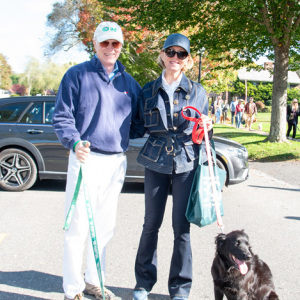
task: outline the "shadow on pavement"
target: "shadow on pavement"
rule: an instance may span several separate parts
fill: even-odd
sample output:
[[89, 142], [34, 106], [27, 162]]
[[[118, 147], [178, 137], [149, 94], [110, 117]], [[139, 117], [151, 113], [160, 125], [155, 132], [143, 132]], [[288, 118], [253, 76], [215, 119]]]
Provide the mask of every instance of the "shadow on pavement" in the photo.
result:
[[286, 188], [281, 188], [273, 186], [263, 186], [253, 185], [249, 185], [249, 187], [259, 188], [266, 189], [275, 189], [288, 191], [297, 192], [297, 191], [300, 192], [300, 189]]
[[[63, 293], [62, 284], [62, 277], [32, 270], [28, 271], [10, 272], [0, 272], [0, 282], [5, 285], [15, 287], [31, 290], [39, 291], [47, 293], [55, 292], [58, 293]], [[6, 298], [9, 299], [30, 299], [23, 296], [26, 298]], [[1, 296], [2, 291], [0, 293], [0, 299], [6, 299]], [[39, 298], [31, 298], [34, 299], [41, 299]], [[8, 292], [4, 294], [9, 294]]]
[[[132, 299], [132, 294], [133, 290], [128, 288], [121, 288], [117, 287], [107, 286], [108, 289], [112, 291], [115, 295], [123, 300], [127, 300]], [[159, 294], [151, 293], [148, 297], [149, 300], [165, 300], [170, 299], [169, 295], [163, 295]], [[85, 294], [85, 298], [92, 299], [96, 299], [92, 297], [89, 297], [86, 295]]]
[[34, 297], [34, 296], [18, 294], [17, 293], [1, 292], [0, 290], [0, 299], [3, 300], [44, 300], [48, 298], [46, 298]]
[[293, 220], [297, 220], [300, 221], [300, 217], [288, 216], [284, 217], [287, 219]]

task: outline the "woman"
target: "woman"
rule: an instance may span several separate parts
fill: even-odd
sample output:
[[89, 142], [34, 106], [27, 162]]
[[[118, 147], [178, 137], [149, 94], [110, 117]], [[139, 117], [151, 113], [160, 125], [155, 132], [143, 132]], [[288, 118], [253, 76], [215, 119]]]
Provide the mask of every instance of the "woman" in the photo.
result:
[[296, 129], [298, 122], [298, 117], [300, 113], [298, 105], [298, 101], [297, 99], [293, 99], [291, 105], [290, 104], [287, 108], [287, 118], [288, 124], [287, 137], [289, 137], [291, 129], [293, 128], [293, 133], [292, 137], [295, 138], [296, 134]]
[[235, 112], [236, 120], [236, 127], [239, 129], [241, 125], [242, 118], [244, 110], [243, 104], [243, 100], [240, 99], [237, 105], [236, 106]]
[[[186, 36], [176, 33], [169, 36], [166, 40], [158, 59], [164, 69], [160, 77], [154, 81], [146, 84], [143, 88], [140, 96], [139, 109], [141, 117], [140, 124], [133, 125], [134, 137], [142, 136], [147, 130], [149, 137], [138, 157], [138, 162], [145, 167], [145, 216], [142, 234], [137, 254], [135, 267], [136, 285], [133, 294], [133, 300], [146, 300], [157, 279], [157, 252], [158, 232], [162, 223], [167, 199], [172, 184], [173, 207], [172, 212], [172, 223], [174, 235], [174, 242], [168, 284], [170, 296], [172, 300], [188, 299], [192, 282], [192, 256], [190, 240], [190, 225], [185, 216], [186, 209], [190, 190], [198, 162], [199, 146], [192, 142], [191, 135], [194, 123], [184, 119], [181, 114], [182, 108], [186, 106], [193, 106], [206, 115], [208, 114], [208, 102], [204, 88], [199, 84], [192, 81], [185, 76], [184, 71], [192, 67], [193, 61], [190, 52], [190, 42]], [[188, 110], [186, 114], [198, 118], [194, 110]], [[212, 128], [210, 119], [209, 129]]]

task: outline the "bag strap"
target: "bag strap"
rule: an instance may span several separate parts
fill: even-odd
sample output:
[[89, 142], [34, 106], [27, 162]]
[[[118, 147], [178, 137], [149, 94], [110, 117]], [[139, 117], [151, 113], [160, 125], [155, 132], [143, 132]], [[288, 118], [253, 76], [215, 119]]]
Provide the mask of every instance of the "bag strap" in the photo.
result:
[[[219, 202], [217, 185], [215, 175], [217, 175], [216, 162], [216, 156], [214, 144], [213, 140], [211, 148], [208, 133], [208, 128], [209, 124], [206, 122], [206, 118], [201, 118], [202, 114], [194, 107], [190, 106], [185, 106], [181, 113], [184, 118], [195, 123], [192, 134], [193, 143], [200, 144], [204, 136], [205, 140], [205, 144], [208, 162], [209, 172], [212, 185], [213, 199], [216, 212], [218, 228], [224, 233], [224, 225], [222, 221]], [[196, 111], [200, 116], [198, 119], [193, 117], [189, 117], [183, 114], [187, 109], [191, 109]], [[201, 153], [202, 149], [198, 152]], [[199, 158], [200, 160], [200, 153]]]

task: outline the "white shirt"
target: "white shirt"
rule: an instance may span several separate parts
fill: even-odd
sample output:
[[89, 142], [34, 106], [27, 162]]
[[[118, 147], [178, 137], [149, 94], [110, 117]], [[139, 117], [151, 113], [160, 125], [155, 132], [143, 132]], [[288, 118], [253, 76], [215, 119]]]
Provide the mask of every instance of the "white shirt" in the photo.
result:
[[170, 104], [170, 111], [171, 117], [173, 120], [174, 107], [173, 98], [175, 90], [177, 89], [179, 85], [182, 78], [182, 72], [180, 75], [177, 80], [172, 82], [172, 84], [168, 84], [168, 83], [165, 78], [165, 68], [162, 73], [162, 83], [163, 87], [168, 95]]

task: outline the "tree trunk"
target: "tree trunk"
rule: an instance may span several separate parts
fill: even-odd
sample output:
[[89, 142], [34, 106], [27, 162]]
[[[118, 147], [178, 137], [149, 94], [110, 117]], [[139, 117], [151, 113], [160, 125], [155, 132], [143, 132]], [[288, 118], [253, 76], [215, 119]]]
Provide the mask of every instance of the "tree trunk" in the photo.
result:
[[288, 76], [289, 54], [289, 45], [282, 46], [275, 46], [275, 61], [274, 65], [273, 86], [272, 103], [271, 124], [270, 133], [268, 139], [271, 142], [281, 142], [286, 141], [286, 117], [287, 95], [287, 82]]

